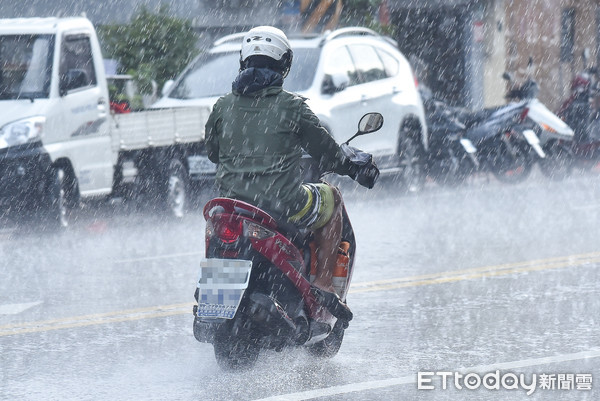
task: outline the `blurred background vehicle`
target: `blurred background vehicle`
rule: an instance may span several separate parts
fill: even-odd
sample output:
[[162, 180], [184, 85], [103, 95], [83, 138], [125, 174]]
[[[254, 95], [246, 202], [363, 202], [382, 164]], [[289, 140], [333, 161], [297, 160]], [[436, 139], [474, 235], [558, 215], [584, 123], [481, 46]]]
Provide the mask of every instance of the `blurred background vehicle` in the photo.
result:
[[571, 85], [571, 92], [558, 111], [559, 116], [574, 129], [574, 139], [571, 145], [571, 150], [579, 166], [588, 169], [597, 165], [600, 158], [600, 100], [597, 67], [589, 64], [590, 53], [588, 48], [582, 52], [583, 69], [574, 76]]
[[[393, 40], [366, 28], [352, 27], [316, 35], [289, 36], [294, 55], [291, 71], [284, 83], [284, 89], [297, 93], [307, 98], [307, 103], [338, 142], [342, 141], [344, 135], [354, 129], [354, 123], [366, 112], [377, 111], [384, 115], [385, 123], [381, 133], [375, 137], [357, 139], [356, 146], [374, 155], [375, 159], [383, 174], [397, 174], [409, 190], [418, 190], [424, 184], [424, 155], [429, 145], [423, 105], [417, 89], [418, 84], [410, 65]], [[239, 71], [239, 54], [243, 33], [226, 36], [217, 40], [209, 51], [198, 56], [181, 74], [175, 81], [167, 82], [163, 88], [163, 96], [153, 107], [212, 106], [219, 97], [231, 91], [231, 84]]]
[[142, 97], [139, 93], [137, 86], [131, 75], [123, 74], [116, 75], [107, 75], [107, 81], [109, 92], [110, 111], [118, 114], [144, 109], [144, 105]]

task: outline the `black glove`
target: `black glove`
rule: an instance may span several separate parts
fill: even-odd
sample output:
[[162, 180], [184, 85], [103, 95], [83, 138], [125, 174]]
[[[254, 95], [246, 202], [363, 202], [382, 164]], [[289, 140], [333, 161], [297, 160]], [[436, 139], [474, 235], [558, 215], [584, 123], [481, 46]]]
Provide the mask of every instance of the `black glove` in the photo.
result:
[[355, 171], [349, 176], [358, 183], [363, 186], [370, 189], [373, 188], [380, 174], [379, 170], [373, 161], [369, 165], [360, 166], [355, 165], [350, 169]]
[[373, 160], [372, 155], [345, 144], [340, 145], [348, 166], [348, 175], [354, 180], [364, 187], [371, 189], [375, 184], [380, 174], [379, 170]]

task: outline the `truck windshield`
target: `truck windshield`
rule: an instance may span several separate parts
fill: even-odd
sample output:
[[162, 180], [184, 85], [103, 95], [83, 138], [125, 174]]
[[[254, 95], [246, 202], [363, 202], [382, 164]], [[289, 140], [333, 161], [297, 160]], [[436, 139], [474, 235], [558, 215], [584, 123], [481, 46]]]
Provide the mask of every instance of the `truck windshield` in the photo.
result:
[[22, 99], [47, 98], [49, 94], [52, 69], [53, 39], [51, 35], [5, 35], [0, 37], [0, 99]]
[[[207, 53], [199, 57], [194, 64], [177, 84], [169, 96], [173, 98], [188, 99], [221, 96], [231, 91], [231, 84], [239, 72], [239, 52], [213, 54]], [[284, 89], [294, 92], [306, 90], [311, 86], [317, 66], [320, 49], [306, 48], [294, 49], [292, 68], [288, 76], [284, 81]]]

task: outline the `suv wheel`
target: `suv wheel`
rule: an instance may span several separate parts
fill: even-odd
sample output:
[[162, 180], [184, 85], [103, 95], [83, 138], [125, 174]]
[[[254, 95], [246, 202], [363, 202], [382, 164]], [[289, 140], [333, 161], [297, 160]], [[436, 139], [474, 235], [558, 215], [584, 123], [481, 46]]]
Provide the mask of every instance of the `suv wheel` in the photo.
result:
[[406, 123], [400, 131], [400, 139], [398, 155], [399, 159], [399, 166], [401, 169], [400, 176], [402, 180], [403, 187], [406, 191], [415, 193], [420, 191], [423, 187], [425, 182], [425, 170], [422, 147], [418, 139], [420, 136], [420, 131], [416, 128], [411, 127]]

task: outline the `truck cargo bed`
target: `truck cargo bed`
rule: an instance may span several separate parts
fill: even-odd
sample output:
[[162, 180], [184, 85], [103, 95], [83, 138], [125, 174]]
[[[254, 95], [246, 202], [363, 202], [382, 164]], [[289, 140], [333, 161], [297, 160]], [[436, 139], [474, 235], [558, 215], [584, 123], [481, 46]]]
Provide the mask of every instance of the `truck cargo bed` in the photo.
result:
[[153, 109], [143, 111], [112, 115], [112, 138], [114, 151], [136, 150], [151, 147], [159, 147], [177, 144], [202, 141], [204, 137], [204, 127], [210, 113], [210, 109], [205, 107], [191, 107], [187, 108]]

